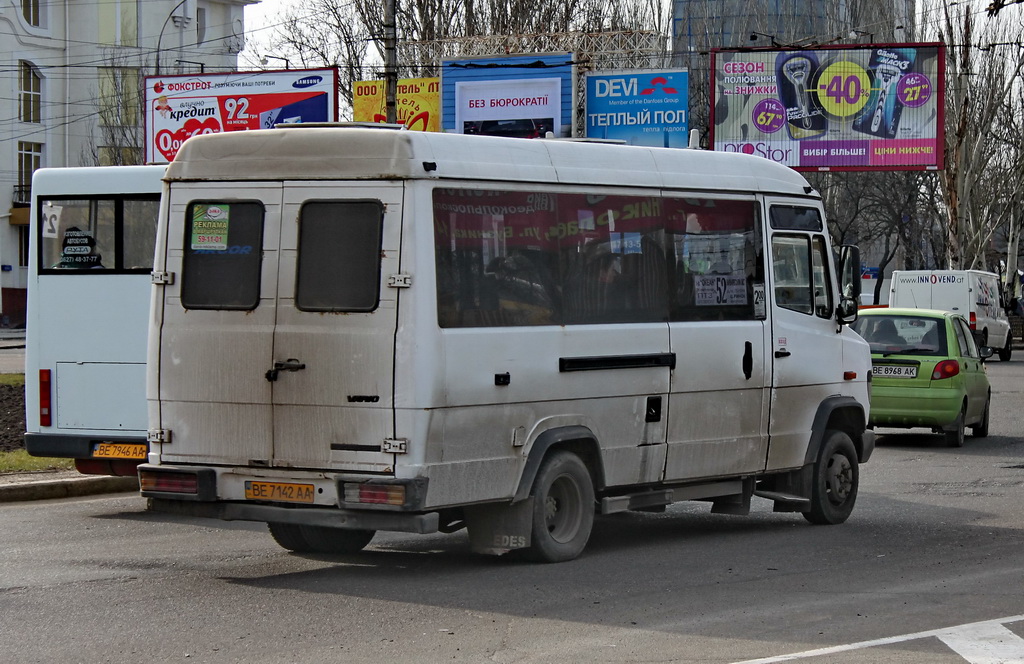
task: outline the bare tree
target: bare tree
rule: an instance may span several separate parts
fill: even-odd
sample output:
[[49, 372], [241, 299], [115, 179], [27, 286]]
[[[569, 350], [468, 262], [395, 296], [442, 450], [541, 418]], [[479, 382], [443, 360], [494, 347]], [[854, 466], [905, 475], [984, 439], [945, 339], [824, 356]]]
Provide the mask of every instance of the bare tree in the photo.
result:
[[991, 22], [978, 26], [969, 6], [950, 6], [942, 4], [942, 25], [938, 38], [947, 40], [946, 133], [945, 168], [943, 175], [943, 199], [947, 234], [946, 263], [950, 269], [988, 268], [986, 255], [997, 229], [1006, 221], [1006, 208], [992, 202], [1018, 200], [1022, 184], [1018, 178], [1006, 178], [1007, 166], [1018, 159], [1013, 153], [1019, 150], [1019, 140], [1011, 144], [998, 131], [1008, 110], [1014, 114], [1008, 103], [1024, 64], [1020, 46], [1008, 40], [1009, 24]]

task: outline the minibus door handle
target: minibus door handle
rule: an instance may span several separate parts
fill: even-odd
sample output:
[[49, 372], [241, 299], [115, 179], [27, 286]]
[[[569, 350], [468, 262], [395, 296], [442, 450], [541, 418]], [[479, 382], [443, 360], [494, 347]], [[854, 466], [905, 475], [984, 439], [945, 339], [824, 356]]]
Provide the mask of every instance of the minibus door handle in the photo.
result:
[[268, 381], [273, 382], [277, 380], [280, 371], [289, 371], [293, 372], [305, 369], [305, 364], [294, 358], [290, 358], [285, 361], [274, 361], [274, 367], [266, 372], [265, 376]]
[[779, 358], [788, 357], [792, 354], [789, 351], [785, 350], [777, 350], [774, 354], [775, 358]]

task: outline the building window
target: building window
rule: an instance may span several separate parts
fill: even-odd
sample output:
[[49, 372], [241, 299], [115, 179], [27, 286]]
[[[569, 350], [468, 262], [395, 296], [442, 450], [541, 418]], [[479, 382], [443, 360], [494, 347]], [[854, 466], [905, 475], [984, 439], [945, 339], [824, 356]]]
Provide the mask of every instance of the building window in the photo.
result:
[[18, 226], [19, 254], [19, 267], [27, 267], [29, 262], [29, 226]]
[[42, 79], [32, 64], [26, 61], [20, 61], [20, 121], [30, 123], [41, 123], [41, 97]]
[[143, 163], [143, 157], [141, 148], [133, 146], [100, 146], [98, 150], [99, 166], [135, 165]]
[[32, 175], [41, 165], [43, 144], [39, 143], [18, 141], [18, 184], [19, 188], [26, 192], [30, 191]]
[[40, 0], [21, 0], [22, 11], [24, 18], [30, 25], [38, 27], [41, 25]]
[[138, 0], [109, 0], [98, 3], [100, 32], [99, 41], [103, 44], [115, 46], [138, 46]]

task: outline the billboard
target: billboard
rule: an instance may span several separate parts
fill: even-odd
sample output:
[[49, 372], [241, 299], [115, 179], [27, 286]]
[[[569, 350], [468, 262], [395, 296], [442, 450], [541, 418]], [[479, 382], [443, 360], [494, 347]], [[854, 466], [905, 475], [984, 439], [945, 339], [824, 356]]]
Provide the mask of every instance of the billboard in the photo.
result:
[[151, 76], [145, 78], [145, 163], [168, 163], [173, 159], [183, 142], [193, 135], [266, 128], [282, 123], [337, 121], [338, 113], [337, 96], [338, 76], [336, 68], [327, 69], [237, 72], [218, 74]]
[[712, 51], [711, 138], [713, 150], [753, 153], [799, 170], [896, 170], [939, 169], [943, 168], [944, 72], [944, 44], [921, 43], [810, 48], [801, 50], [717, 50]]
[[567, 137], [572, 131], [573, 71], [571, 54], [514, 56], [448, 61], [442, 63], [442, 125], [445, 132], [480, 134], [528, 138], [544, 137], [550, 131], [556, 136]]
[[[418, 79], [399, 79], [397, 86], [396, 103], [396, 120], [410, 130], [431, 131], [440, 131], [440, 78], [420, 78]], [[382, 123], [386, 122], [385, 81], [363, 81], [354, 83], [353, 106], [353, 120], [359, 122], [371, 122]]]
[[586, 75], [586, 137], [591, 138], [613, 139], [622, 140], [631, 145], [685, 148], [688, 144], [688, 74], [685, 70], [641, 71], [634, 70], [629, 72], [592, 74]]

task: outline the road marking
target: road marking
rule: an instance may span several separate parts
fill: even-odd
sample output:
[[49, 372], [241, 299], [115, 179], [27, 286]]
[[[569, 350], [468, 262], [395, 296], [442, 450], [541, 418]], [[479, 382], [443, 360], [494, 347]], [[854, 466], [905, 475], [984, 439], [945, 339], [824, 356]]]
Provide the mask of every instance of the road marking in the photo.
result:
[[971, 664], [1024, 664], [1024, 640], [997, 622], [979, 625], [972, 629], [955, 628], [936, 636], [944, 643]]
[[1005, 628], [1004, 624], [1024, 621], [1024, 614], [999, 619], [966, 624], [958, 626], [831, 647], [772, 657], [740, 661], [733, 664], [772, 664], [892, 644], [925, 638], [937, 638], [971, 664], [1024, 664], [1024, 640]]

